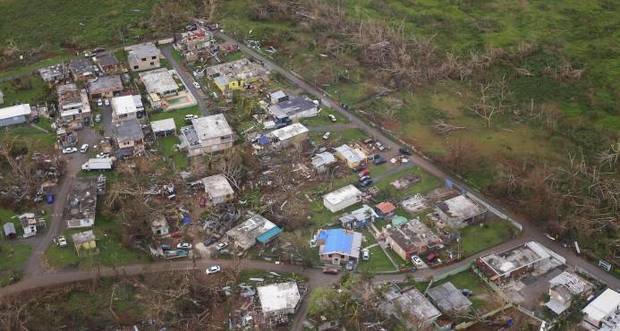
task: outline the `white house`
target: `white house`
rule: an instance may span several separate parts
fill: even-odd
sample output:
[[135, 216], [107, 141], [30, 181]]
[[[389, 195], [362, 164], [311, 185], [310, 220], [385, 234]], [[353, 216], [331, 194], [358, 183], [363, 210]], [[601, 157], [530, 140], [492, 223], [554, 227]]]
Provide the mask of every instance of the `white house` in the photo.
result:
[[223, 114], [216, 114], [208, 116], [202, 117], [192, 120], [192, 125], [181, 128], [181, 148], [187, 150], [189, 156], [195, 156], [220, 151], [232, 147], [235, 139], [234, 133]]
[[272, 140], [277, 147], [285, 147], [294, 144], [292, 145], [298, 144], [306, 139], [309, 131], [307, 127], [306, 127], [300, 123], [293, 123], [293, 124], [280, 128], [270, 132], [270, 136], [273, 138]]
[[582, 311], [584, 315], [584, 323], [586, 327], [596, 330], [618, 330], [620, 327], [620, 293], [608, 288], [600, 295], [586, 306]]
[[323, 199], [324, 206], [332, 212], [334, 213], [344, 209], [357, 203], [361, 201], [362, 196], [362, 192], [353, 185], [348, 185], [325, 195]]
[[362, 151], [356, 148], [353, 148], [345, 144], [335, 148], [335, 155], [346, 163], [349, 168], [355, 168], [359, 166], [365, 162], [368, 156]]
[[139, 112], [145, 111], [141, 99], [139, 95], [128, 95], [126, 96], [121, 96], [112, 98], [111, 102], [112, 112], [112, 121], [115, 122], [128, 119], [136, 119]]
[[25, 123], [31, 114], [31, 108], [29, 104], [22, 104], [9, 107], [1, 108], [0, 111], [0, 127], [3, 127]]
[[294, 314], [301, 300], [301, 296], [296, 282], [286, 282], [284, 283], [279, 283], [257, 287], [257, 291], [263, 315], [266, 318], [276, 317]]
[[219, 174], [207, 177], [206, 177], [201, 180], [204, 186], [205, 192], [209, 200], [209, 203], [214, 205], [223, 203], [228, 201], [234, 198], [234, 191], [232, 187], [229, 182], [223, 174]]

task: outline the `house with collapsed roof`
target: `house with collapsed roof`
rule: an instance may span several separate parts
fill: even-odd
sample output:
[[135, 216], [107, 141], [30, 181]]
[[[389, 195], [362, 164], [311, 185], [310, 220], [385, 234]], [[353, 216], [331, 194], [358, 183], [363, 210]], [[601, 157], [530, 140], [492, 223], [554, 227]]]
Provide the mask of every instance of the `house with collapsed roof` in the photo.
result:
[[261, 309], [263, 316], [267, 319], [278, 319], [295, 313], [301, 302], [301, 295], [298, 286], [296, 282], [286, 282], [282, 283], [277, 283], [263, 286], [259, 286], [256, 288]]
[[207, 195], [209, 204], [214, 205], [221, 204], [229, 201], [234, 198], [235, 193], [227, 178], [221, 174], [210, 176], [201, 179], [206, 195]]
[[235, 135], [223, 114], [216, 114], [191, 120], [192, 125], [181, 128], [181, 133], [180, 137], [181, 143], [180, 145], [181, 149], [186, 150], [189, 156], [196, 156], [219, 151], [227, 149], [233, 146], [235, 139]]
[[550, 310], [557, 315], [560, 315], [570, 308], [575, 298], [584, 297], [588, 296], [593, 291], [594, 287], [592, 284], [577, 274], [566, 271], [549, 280], [549, 301], [544, 304]]
[[71, 78], [71, 74], [67, 67], [64, 63], [60, 63], [39, 69], [38, 72], [41, 77], [43, 81], [47, 82], [51, 86], [63, 82]]
[[112, 75], [110, 76], [103, 76], [88, 80], [87, 85], [86, 83], [87, 90], [91, 98], [111, 98], [124, 90], [123, 84], [119, 75]]
[[359, 258], [362, 241], [362, 233], [340, 228], [336, 228], [334, 229], [320, 229], [316, 236], [316, 241], [319, 246], [319, 255], [322, 262], [329, 264], [338, 265], [346, 263], [349, 261], [357, 262]]
[[336, 159], [334, 155], [332, 153], [325, 151], [327, 152], [318, 153], [312, 157], [311, 162], [311, 163], [313, 167], [317, 172], [321, 173], [327, 170], [328, 167], [333, 164], [336, 163]]
[[175, 47], [181, 54], [186, 61], [191, 63], [197, 60], [202, 56], [208, 54], [214, 40], [212, 33], [203, 27], [199, 26], [192, 30], [176, 34], [175, 37]]
[[140, 95], [127, 95], [115, 97], [111, 99], [112, 117], [112, 122], [115, 123], [125, 120], [135, 119], [139, 118], [143, 114], [145, 110], [143, 105], [142, 100]]
[[138, 44], [125, 47], [125, 51], [127, 51], [127, 58], [130, 70], [135, 71], [142, 71], [154, 69], [160, 67], [160, 60], [161, 54], [160, 50], [156, 47], [154, 43], [150, 42], [145, 42], [147, 43]]
[[442, 314], [421, 292], [414, 287], [401, 292], [400, 289], [392, 287], [384, 294], [385, 298], [380, 304], [380, 308], [386, 316], [391, 317], [404, 321], [408, 330], [425, 330], [431, 327]]
[[474, 201], [465, 195], [460, 195], [437, 204], [435, 211], [439, 218], [440, 225], [448, 226], [454, 228], [462, 228], [468, 225], [483, 221], [486, 219], [487, 209]]
[[60, 85], [56, 87], [59, 111], [61, 119], [65, 123], [69, 123], [74, 121], [82, 123], [86, 125], [90, 123], [91, 117], [91, 109], [86, 89], [78, 89], [77, 85], [73, 83]]
[[26, 123], [30, 119], [32, 112], [31, 108], [29, 104], [19, 104], [21, 105], [9, 106], [11, 107], [0, 108], [0, 128], [4, 127]]
[[112, 74], [119, 74], [123, 72], [123, 68], [121, 63], [117, 60], [114, 54], [106, 52], [102, 52], [95, 55], [95, 62], [102, 72], [109, 75]]
[[364, 152], [357, 148], [353, 148], [346, 144], [344, 144], [335, 148], [335, 153], [336, 157], [344, 161], [349, 168], [354, 169], [365, 163], [367, 160], [367, 156]]
[[413, 255], [420, 255], [425, 253], [432, 249], [439, 249], [443, 247], [443, 243], [442, 239], [423, 223], [418, 219], [411, 219], [406, 223], [399, 226], [386, 227], [383, 231], [389, 247], [399, 256], [405, 261], [409, 261]]
[[278, 236], [283, 231], [279, 227], [259, 214], [254, 214], [249, 219], [226, 232], [226, 236], [234, 245], [237, 248], [244, 251], [254, 246], [257, 242], [264, 245], [270, 242]]
[[349, 229], [355, 229], [364, 228], [376, 220], [379, 216], [372, 207], [364, 204], [361, 208], [358, 209], [346, 214], [339, 218], [342, 227]]
[[161, 215], [153, 220], [151, 223], [151, 230], [154, 236], [159, 237], [164, 237], [168, 236], [170, 232], [170, 228], [167, 220], [165, 216]]
[[292, 145], [297, 146], [307, 139], [309, 131], [307, 127], [300, 123], [293, 123], [293, 124], [274, 130], [269, 133], [271, 140], [275, 147], [280, 148], [288, 147]]
[[67, 197], [67, 201], [63, 209], [63, 221], [67, 222], [67, 227], [71, 229], [78, 228], [86, 228], [91, 227], [95, 224], [95, 219], [97, 199], [97, 185], [95, 179], [84, 177], [77, 177]]
[[140, 122], [136, 119], [128, 119], [115, 123], [113, 127], [113, 134], [117, 149], [116, 154], [118, 158], [130, 157], [136, 155], [142, 155], [145, 149], [144, 142], [144, 134]]
[[249, 84], [258, 80], [267, 79], [269, 75], [269, 71], [260, 64], [245, 58], [209, 67], [205, 69], [206, 74], [215, 84], [222, 93], [227, 93], [234, 90], [239, 90], [245, 88]]
[[69, 64], [69, 70], [72, 76], [75, 81], [85, 81], [92, 78], [96, 78], [99, 68], [94, 65], [90, 58], [74, 58]]
[[353, 185], [350, 184], [327, 194], [323, 198], [323, 205], [333, 213], [337, 212], [353, 205], [362, 201], [362, 192], [357, 188]]
[[449, 281], [438, 286], [431, 288], [427, 291], [427, 295], [440, 311], [445, 314], [461, 314], [467, 311], [472, 306], [472, 302], [457, 288]]

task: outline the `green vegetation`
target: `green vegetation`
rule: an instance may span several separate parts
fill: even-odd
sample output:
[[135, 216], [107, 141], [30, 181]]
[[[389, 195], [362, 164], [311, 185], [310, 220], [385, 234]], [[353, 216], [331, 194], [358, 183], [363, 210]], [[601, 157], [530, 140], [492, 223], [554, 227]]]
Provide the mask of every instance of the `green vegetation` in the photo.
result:
[[70, 267], [83, 269], [87, 269], [99, 266], [117, 266], [135, 263], [144, 263], [149, 261], [147, 257], [141, 252], [125, 247], [122, 241], [123, 232], [120, 224], [110, 216], [104, 215], [98, 215], [95, 223], [94, 230], [96, 237], [96, 244], [100, 254], [78, 256], [74, 248], [71, 235], [85, 230], [82, 229], [68, 230], [64, 233], [68, 243], [68, 247], [64, 248], [60, 248], [54, 245], [50, 246], [45, 254], [48, 265], [55, 268], [66, 268]]
[[370, 258], [368, 261], [360, 260], [361, 261], [358, 266], [358, 271], [365, 272], [373, 272], [394, 271], [394, 267], [387, 256], [379, 245], [369, 248], [370, 254]]
[[172, 160], [174, 165], [177, 170], [181, 170], [187, 168], [189, 161], [188, 157], [183, 153], [175, 149], [175, 145], [179, 143], [178, 137], [174, 136], [169, 136], [167, 137], [159, 138], [158, 143], [163, 155], [168, 158]]
[[153, 112], [149, 113], [149, 117], [150, 121], [155, 121], [164, 119], [173, 118], [175, 122], [178, 131], [181, 127], [189, 125], [185, 120], [185, 116], [190, 114], [202, 116], [198, 106], [193, 106], [186, 108], [164, 112]]
[[[23, 124], [4, 128], [0, 128], [0, 144], [12, 142], [18, 146], [22, 146], [38, 152], [47, 152], [52, 151], [56, 142], [56, 137], [54, 132], [47, 133], [27, 124]], [[44, 121], [43, 125], [45, 125]]]
[[[377, 182], [376, 185], [383, 193], [387, 200], [404, 198], [417, 193], [426, 193], [436, 188], [440, 187], [441, 183], [437, 177], [433, 176], [419, 167], [415, 166], [414, 167], [402, 170], [386, 176]], [[421, 181], [402, 190], [398, 190], [391, 185], [392, 182], [398, 179], [402, 179], [409, 175], [421, 176]]]
[[37, 76], [28, 76], [23, 78], [0, 83], [0, 89], [4, 94], [4, 100], [5, 104], [0, 107], [2, 107], [15, 104], [26, 103], [33, 105], [45, 100], [49, 92], [47, 84]]
[[[320, 126], [338, 124], [345, 124], [349, 122], [345, 117], [338, 112], [334, 111], [330, 108], [322, 108], [318, 116], [315, 117], [302, 119], [300, 122], [307, 126]], [[336, 116], [336, 122], [332, 122], [329, 117], [330, 114]]]
[[21, 269], [23, 265], [29, 258], [32, 250], [31, 246], [23, 244], [0, 244], [0, 287], [5, 286], [19, 279], [20, 277]]
[[469, 256], [497, 245], [509, 240], [514, 236], [516, 229], [509, 222], [501, 220], [493, 220], [476, 225], [468, 226], [462, 230], [462, 249], [462, 254], [465, 256]]
[[474, 308], [487, 311], [497, 308], [495, 301], [495, 295], [489, 287], [474, 273], [470, 270], [467, 270], [448, 277], [432, 284], [432, 288], [447, 282], [451, 282], [457, 289], [470, 289], [474, 294], [468, 299], [471, 301]]

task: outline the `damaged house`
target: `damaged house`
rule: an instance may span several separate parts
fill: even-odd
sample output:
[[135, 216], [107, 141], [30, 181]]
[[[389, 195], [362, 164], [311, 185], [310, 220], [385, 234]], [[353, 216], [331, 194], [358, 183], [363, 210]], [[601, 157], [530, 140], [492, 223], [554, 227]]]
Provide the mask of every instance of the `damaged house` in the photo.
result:
[[443, 240], [428, 227], [418, 219], [412, 219], [406, 223], [399, 226], [393, 226], [390, 228], [384, 228], [384, 233], [388, 244], [393, 251], [405, 261], [409, 261], [413, 255], [420, 255], [432, 249], [437, 249], [443, 247]]
[[255, 214], [245, 221], [225, 233], [227, 237], [236, 247], [242, 251], [245, 251], [253, 246], [258, 242], [262, 244], [266, 244], [277, 237], [283, 230], [259, 214]]
[[118, 158], [124, 158], [143, 154], [145, 149], [144, 142], [144, 134], [140, 124], [137, 119], [130, 119], [118, 122], [113, 126], [114, 137], [117, 147], [116, 154]]
[[210, 205], [214, 205], [221, 204], [229, 201], [233, 199], [235, 194], [234, 190], [225, 176], [220, 174], [202, 178], [201, 180]]
[[71, 83], [57, 86], [57, 94], [60, 117], [64, 123], [69, 123], [75, 121], [82, 123], [86, 125], [90, 123], [91, 117], [91, 109], [86, 89], [79, 90], [76, 84]]
[[213, 66], [206, 68], [206, 73], [209, 78], [213, 80], [215, 84], [221, 92], [225, 94], [234, 90], [239, 90], [245, 88], [249, 84], [258, 80], [267, 79], [270, 72], [260, 64], [251, 61], [245, 58], [238, 60]]
[[476, 203], [465, 195], [460, 195], [437, 204], [435, 211], [438, 214], [440, 222], [452, 228], [462, 228], [468, 225], [483, 221], [486, 219], [487, 209]]
[[121, 79], [119, 75], [113, 75], [111, 76], [105, 76], [97, 77], [88, 81], [86, 87], [89, 94], [91, 98], [111, 98], [116, 95], [123, 91], [124, 87]]
[[151, 41], [146, 43], [138, 44], [126, 47], [125, 46], [125, 51], [127, 51], [127, 58], [129, 65], [130, 70], [135, 71], [143, 71], [158, 68], [160, 67], [160, 58], [161, 54], [158, 48]]
[[196, 156], [219, 151], [232, 147], [235, 139], [235, 134], [222, 113], [213, 115], [192, 119], [192, 125], [181, 128], [181, 133], [180, 137], [181, 142], [180, 147], [188, 152], [188, 156]]
[[66, 221], [68, 229], [93, 227], [95, 220], [97, 197], [97, 185], [94, 179], [77, 177], [67, 197], [67, 201], [63, 210], [63, 220]]

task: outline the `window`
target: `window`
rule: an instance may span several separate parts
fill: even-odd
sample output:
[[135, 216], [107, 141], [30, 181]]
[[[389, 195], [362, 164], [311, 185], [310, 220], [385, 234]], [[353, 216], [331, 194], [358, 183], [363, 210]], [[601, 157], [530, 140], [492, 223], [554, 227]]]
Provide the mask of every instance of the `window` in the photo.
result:
[[151, 60], [152, 58], [153, 60], [157, 58], [156, 56], [151, 56]]
[[150, 65], [153, 66], [154, 66], [154, 62], [150, 62]]
[[134, 68], [136, 70], [140, 67], [136, 65], [132, 68]]
[[143, 58], [140, 60], [145, 61], [147, 60], [147, 58]]

